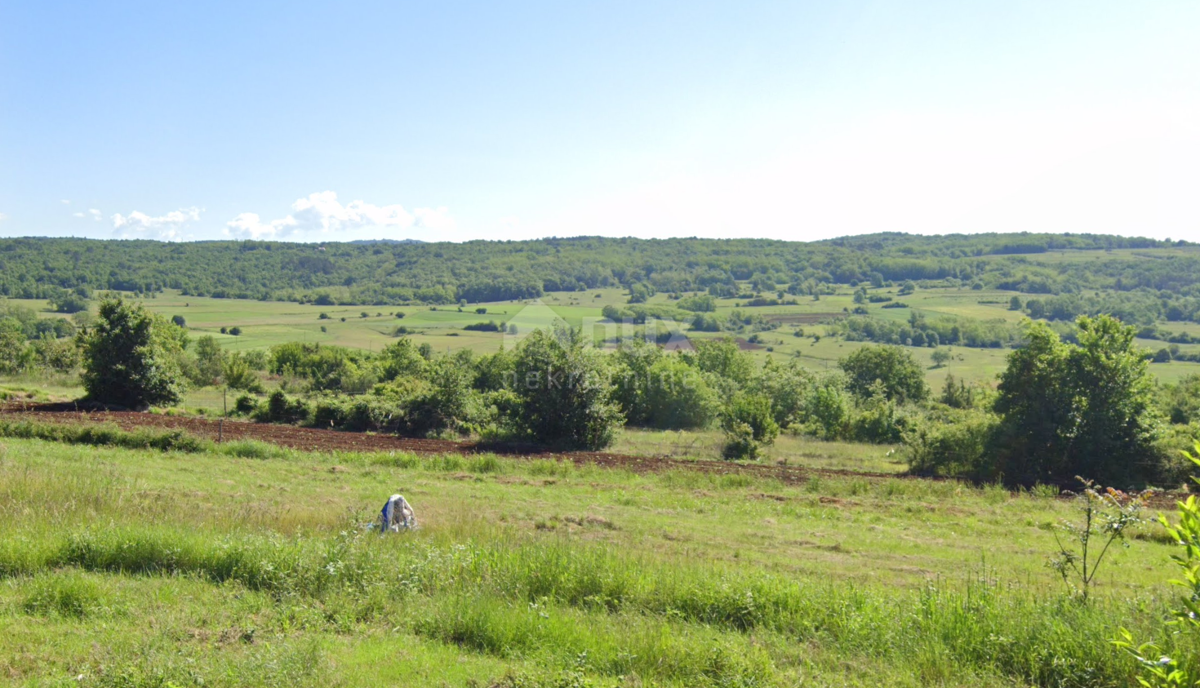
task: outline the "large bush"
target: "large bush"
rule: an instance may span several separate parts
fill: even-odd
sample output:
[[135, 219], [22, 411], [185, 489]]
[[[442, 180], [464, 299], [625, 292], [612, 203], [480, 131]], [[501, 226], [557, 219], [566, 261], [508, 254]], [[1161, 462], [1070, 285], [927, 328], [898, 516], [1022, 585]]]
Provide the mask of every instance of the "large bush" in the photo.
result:
[[839, 361], [839, 365], [846, 375], [848, 389], [861, 399], [868, 399], [876, 393], [876, 381], [882, 383], [883, 394], [890, 400], [907, 401], [922, 401], [928, 397], [928, 389], [924, 380], [924, 372], [911, 354], [898, 346], [877, 346], [867, 345]]
[[978, 482], [994, 482], [1000, 478], [994, 458], [998, 416], [983, 411], [965, 410], [951, 410], [935, 415], [908, 429], [905, 434], [905, 451], [910, 471], [919, 475], [966, 478]]
[[513, 391], [519, 401], [519, 410], [510, 423], [520, 436], [543, 443], [586, 449], [600, 449], [611, 443], [615, 430], [625, 420], [612, 397], [613, 389], [600, 353], [585, 346], [581, 331], [562, 328], [553, 332], [538, 330], [530, 334], [515, 350]]
[[779, 428], [773, 417], [770, 400], [763, 395], [741, 392], [732, 398], [723, 413], [722, 428], [726, 435], [726, 443], [722, 452], [727, 459], [753, 459], [758, 457], [762, 448], [773, 443], [779, 432]]
[[1127, 486], [1155, 480], [1163, 467], [1161, 454], [1155, 447], [1158, 417], [1152, 404], [1153, 383], [1143, 353], [1134, 346], [1135, 330], [1106, 315], [1094, 319], [1082, 316], [1077, 322], [1079, 344], [1066, 344], [1044, 323], [1030, 325], [1027, 346], [1012, 353], [1000, 383], [995, 409], [1003, 418], [996, 445], [997, 472], [1008, 482], [1027, 484], [1038, 482], [1065, 484], [1079, 475], [1105, 484]]
[[101, 302], [97, 321], [80, 335], [83, 365], [82, 381], [88, 400], [132, 408], [142, 408], [152, 405], [171, 405], [179, 402], [181, 374], [178, 362], [183, 350], [183, 331], [163, 318], [151, 314], [142, 307], [116, 298]]
[[676, 355], [666, 355], [651, 366], [648, 372], [649, 382], [645, 398], [649, 413], [645, 423], [651, 427], [666, 429], [695, 429], [709, 427], [720, 414], [721, 406], [720, 398], [709, 381], [709, 376], [688, 365]]

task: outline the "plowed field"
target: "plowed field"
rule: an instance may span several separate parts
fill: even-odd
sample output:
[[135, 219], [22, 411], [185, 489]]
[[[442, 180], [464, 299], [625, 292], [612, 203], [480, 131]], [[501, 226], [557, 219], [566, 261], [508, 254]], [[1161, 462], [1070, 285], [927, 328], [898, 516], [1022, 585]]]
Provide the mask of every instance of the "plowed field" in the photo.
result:
[[772, 477], [788, 483], [801, 482], [816, 474], [888, 479], [900, 477], [893, 474], [816, 469], [768, 464], [751, 464], [592, 452], [553, 452], [533, 446], [485, 444], [473, 442], [413, 438], [231, 420], [163, 415], [125, 411], [80, 411], [71, 404], [0, 404], [0, 417], [12, 420], [26, 420], [47, 423], [109, 423], [126, 430], [141, 428], [179, 429], [198, 437], [214, 440], [250, 439], [306, 451], [405, 452], [421, 454], [459, 454], [494, 453], [518, 457], [569, 460], [580, 465], [590, 464], [622, 468], [640, 473], [685, 470], [724, 474], [743, 473]]

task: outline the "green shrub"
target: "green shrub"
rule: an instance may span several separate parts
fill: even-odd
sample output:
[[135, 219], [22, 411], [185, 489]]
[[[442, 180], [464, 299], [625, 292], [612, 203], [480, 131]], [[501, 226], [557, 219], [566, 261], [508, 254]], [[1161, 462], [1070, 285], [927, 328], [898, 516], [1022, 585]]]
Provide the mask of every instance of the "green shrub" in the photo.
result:
[[254, 415], [255, 421], [275, 423], [293, 424], [305, 421], [311, 416], [311, 409], [302, 399], [290, 399], [283, 391], [276, 391], [270, 395], [265, 406], [257, 409]]
[[960, 477], [983, 483], [999, 479], [994, 465], [990, 459], [995, 441], [999, 418], [991, 413], [967, 410], [946, 412], [929, 418], [907, 429], [904, 436], [905, 454], [910, 472], [918, 475]]
[[861, 398], [869, 398], [876, 393], [876, 382], [881, 383], [883, 392], [887, 399], [903, 401], [921, 401], [928, 397], [928, 389], [924, 380], [924, 372], [909, 352], [898, 346], [881, 346], [867, 345], [839, 361], [839, 365], [846, 374], [848, 390]]
[[737, 393], [723, 412], [722, 427], [726, 434], [726, 443], [723, 449], [723, 456], [728, 459], [753, 459], [758, 457], [762, 447], [773, 443], [779, 432], [779, 426], [775, 422], [771, 409], [770, 399], [760, 394]]
[[582, 449], [599, 449], [611, 444], [616, 428], [625, 420], [613, 398], [613, 390], [600, 352], [585, 347], [581, 330], [563, 328], [556, 331], [536, 330], [520, 343], [515, 351], [514, 369], [516, 385], [513, 391], [520, 402], [519, 412], [507, 419], [518, 435], [542, 443]]
[[652, 427], [664, 429], [695, 429], [708, 427], [719, 417], [721, 408], [720, 398], [706, 375], [685, 363], [678, 356], [668, 355], [658, 360], [647, 371], [649, 383], [645, 392], [645, 406], [648, 410], [646, 424]]

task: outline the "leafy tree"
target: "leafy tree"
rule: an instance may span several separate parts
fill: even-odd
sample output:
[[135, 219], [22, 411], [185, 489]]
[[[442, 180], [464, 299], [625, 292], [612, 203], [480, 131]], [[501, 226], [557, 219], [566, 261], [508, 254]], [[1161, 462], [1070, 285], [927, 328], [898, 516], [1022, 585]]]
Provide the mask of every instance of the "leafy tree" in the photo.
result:
[[227, 387], [231, 389], [261, 394], [264, 390], [262, 383], [254, 373], [244, 356], [235, 353], [227, 358], [222, 369], [222, 376]]
[[184, 317], [180, 315], [174, 315], [171, 320], [174, 325], [181, 328], [186, 328], [186, 321]]
[[427, 434], [445, 431], [461, 432], [467, 429], [477, 417], [479, 413], [478, 393], [471, 386], [473, 375], [472, 367], [451, 356], [443, 356], [430, 363], [424, 371], [427, 384], [410, 402], [407, 409], [407, 423], [410, 430], [419, 434]]
[[81, 378], [88, 400], [132, 408], [144, 408], [151, 405], [173, 405], [180, 400], [180, 373], [178, 361], [182, 353], [182, 331], [161, 317], [150, 314], [139, 304], [128, 303], [117, 298], [101, 301], [97, 323], [79, 335], [84, 369]]
[[227, 354], [212, 335], [205, 335], [197, 338], [194, 349], [196, 361], [194, 383], [201, 386], [207, 386], [215, 384], [218, 378], [222, 376]]
[[30, 353], [28, 349], [26, 337], [20, 322], [13, 318], [0, 318], [0, 373], [7, 374], [13, 374], [25, 369], [30, 364]]
[[1009, 309], [1011, 311], [1020, 311], [1022, 308], [1022, 303], [1020, 297], [1013, 295], [1010, 300]]
[[50, 305], [55, 312], [71, 314], [88, 310], [89, 305], [87, 300], [84, 296], [72, 291], [63, 290], [50, 298]]
[[1132, 344], [1136, 330], [1106, 315], [1094, 319], [1082, 316], [1077, 322], [1079, 345], [1063, 343], [1055, 332], [1041, 322], [1029, 326], [1027, 346], [1012, 353], [1001, 379], [995, 409], [1003, 418], [997, 448], [999, 458], [996, 471], [1007, 481], [1029, 485], [1038, 482], [1064, 484], [1078, 475], [1116, 485], [1131, 485], [1155, 478], [1162, 461], [1154, 447], [1157, 416], [1152, 405], [1153, 382], [1143, 354]]
[[515, 351], [514, 372], [515, 381], [514, 392], [519, 401], [519, 410], [511, 422], [519, 434], [543, 443], [586, 449], [600, 449], [611, 443], [615, 430], [625, 420], [612, 398], [613, 388], [607, 377], [602, 354], [585, 346], [581, 330], [564, 328], [556, 331], [536, 330], [523, 340]]
[[931, 359], [937, 368], [945, 367], [944, 366], [947, 362], [951, 360], [953, 356], [951, 352], [947, 349], [937, 348], [931, 354]]
[[737, 385], [744, 385], [752, 379], [755, 365], [749, 355], [741, 350], [736, 341], [727, 336], [720, 339], [695, 341], [694, 363], [700, 370], [716, 375]]
[[876, 381], [882, 383], [882, 392], [888, 400], [909, 401], [920, 401], [926, 399], [929, 392], [924, 380], [923, 371], [911, 354], [898, 346], [865, 346], [839, 361], [839, 367], [846, 373], [848, 389], [861, 399], [870, 399], [874, 394]]
[[665, 355], [662, 349], [642, 339], [635, 339], [623, 342], [613, 356], [614, 401], [619, 404], [628, 425], [639, 426], [650, 424], [654, 410], [650, 400], [650, 389], [655, 383], [650, 371], [655, 364]]
[[772, 358], [768, 359], [753, 385], [754, 390], [770, 399], [773, 418], [782, 429], [800, 421], [815, 382], [813, 375], [799, 366], [793, 361], [781, 365]]
[[646, 406], [649, 411], [646, 424], [652, 427], [667, 429], [694, 429], [709, 427], [721, 412], [721, 400], [705, 374], [688, 365], [677, 355], [664, 355], [651, 365], [648, 371], [649, 384], [645, 396]]
[[80, 364], [80, 356], [79, 349], [75, 341], [70, 339], [58, 339], [48, 336], [44, 336], [32, 342], [31, 346], [33, 357], [37, 364], [46, 369], [62, 372], [73, 371]]
[[952, 374], [948, 374], [942, 391], [940, 401], [950, 407], [961, 409], [968, 409], [973, 407], [975, 403], [975, 391], [961, 379], [957, 380]]
[[1029, 299], [1026, 304], [1026, 310], [1030, 318], [1037, 319], [1041, 319], [1045, 317], [1046, 311], [1044, 303], [1038, 299]]

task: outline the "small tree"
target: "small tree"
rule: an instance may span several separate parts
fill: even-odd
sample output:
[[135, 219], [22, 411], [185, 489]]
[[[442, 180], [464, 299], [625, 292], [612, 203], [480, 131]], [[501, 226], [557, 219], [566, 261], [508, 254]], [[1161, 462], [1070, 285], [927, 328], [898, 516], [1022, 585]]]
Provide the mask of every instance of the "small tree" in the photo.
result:
[[953, 356], [949, 350], [940, 348], [936, 348], [931, 354], [931, 359], [937, 368], [945, 367], [943, 366], [951, 360]]
[[1059, 573], [1066, 585], [1086, 603], [1095, 577], [1112, 545], [1119, 542], [1123, 546], [1129, 546], [1124, 536], [1127, 530], [1142, 521], [1140, 513], [1149, 497], [1149, 492], [1128, 494], [1110, 487], [1105, 489], [1092, 481], [1078, 478], [1084, 488], [1075, 496], [1081, 519], [1079, 523], [1063, 520], [1054, 534], [1058, 552], [1047, 564]]
[[207, 386], [215, 384], [218, 378], [222, 376], [225, 364], [226, 353], [212, 335], [204, 335], [197, 339], [195, 345], [195, 353], [196, 361], [194, 383], [200, 386]]
[[514, 393], [520, 402], [515, 417], [510, 419], [518, 433], [540, 442], [587, 449], [600, 449], [611, 443], [615, 430], [625, 420], [613, 398], [613, 388], [599, 352], [585, 347], [582, 330], [561, 328], [554, 332], [535, 330], [515, 349], [514, 370]]
[[164, 319], [148, 313], [141, 305], [127, 303], [120, 299], [112, 299], [101, 302], [97, 322], [79, 335], [84, 368], [81, 378], [89, 400], [132, 408], [142, 408], [152, 405], [172, 405], [179, 401], [180, 395], [178, 359], [182, 352], [182, 331]]

